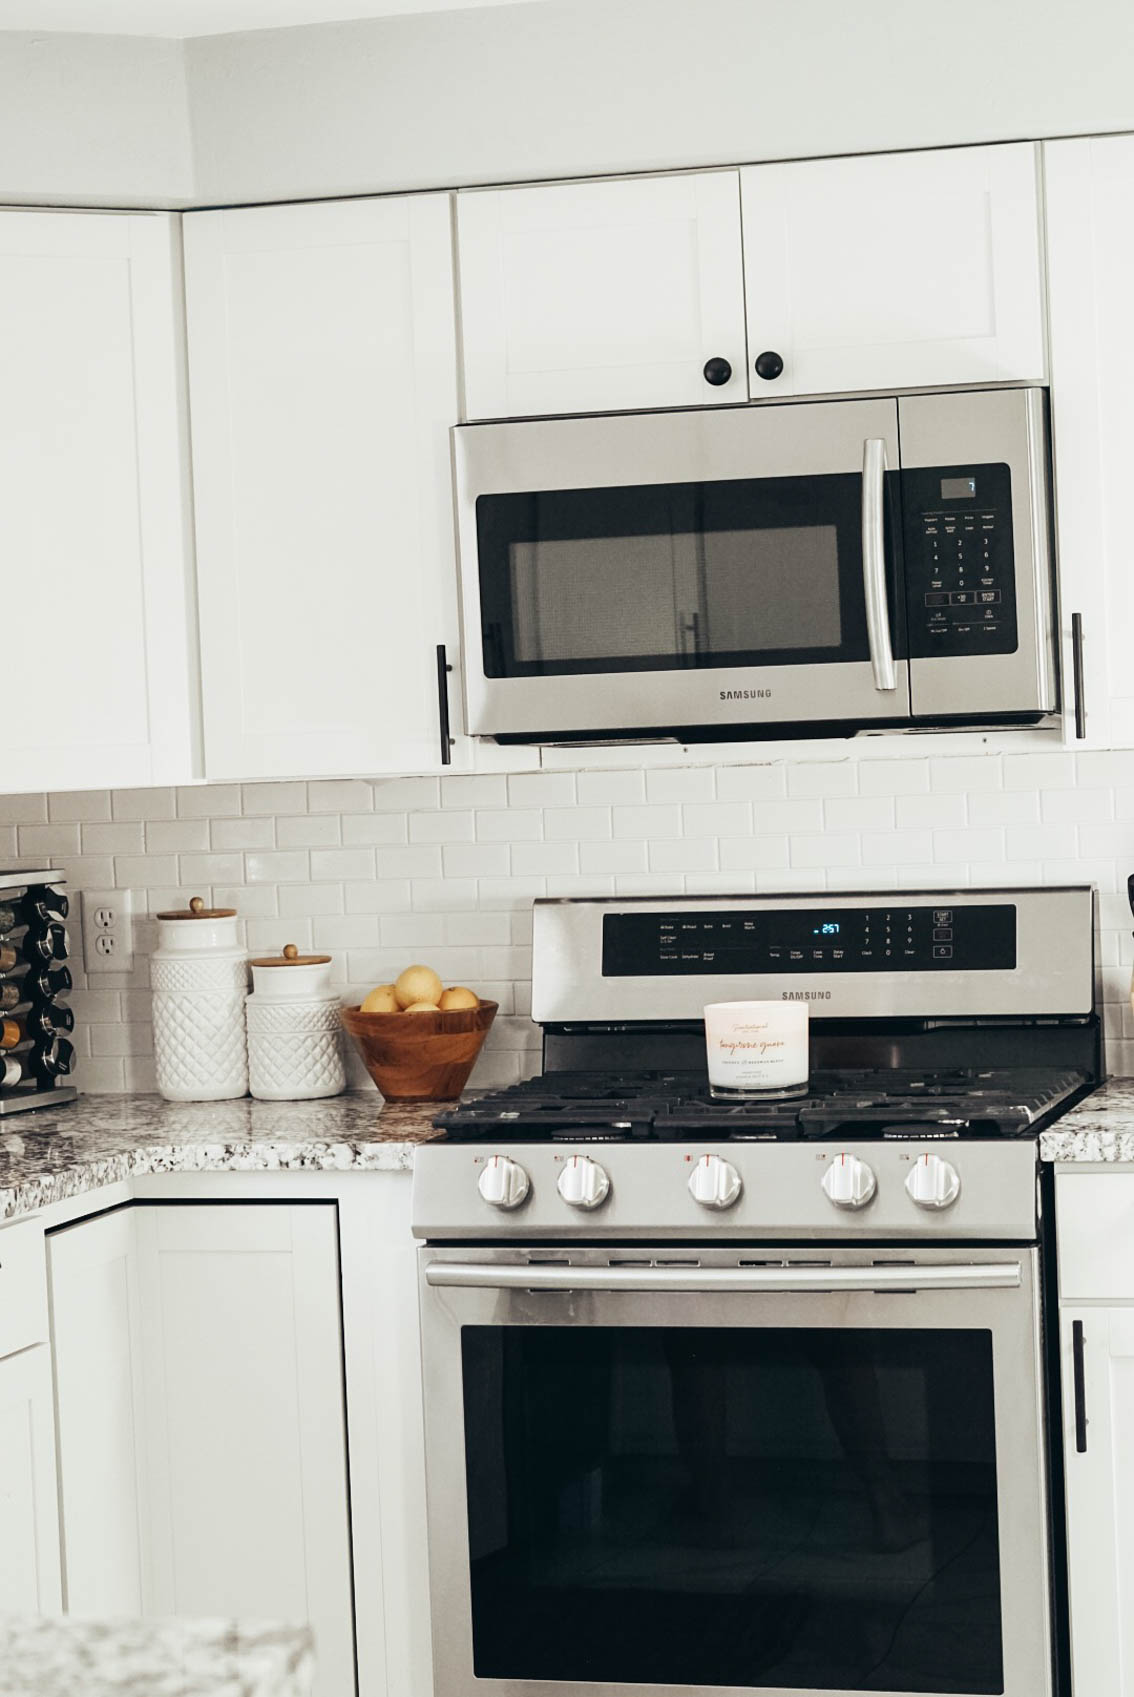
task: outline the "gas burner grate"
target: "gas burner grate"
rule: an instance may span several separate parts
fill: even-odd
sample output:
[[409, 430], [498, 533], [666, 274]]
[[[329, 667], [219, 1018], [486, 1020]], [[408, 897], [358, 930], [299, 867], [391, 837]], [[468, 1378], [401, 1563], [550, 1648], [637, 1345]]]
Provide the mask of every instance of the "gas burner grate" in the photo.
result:
[[927, 1072], [899, 1069], [844, 1069], [816, 1071], [807, 1096], [783, 1102], [723, 1102], [711, 1098], [704, 1075], [692, 1072], [552, 1073], [470, 1101], [438, 1116], [434, 1123], [454, 1139], [593, 1141], [716, 1139], [770, 1141], [833, 1138], [1015, 1137], [1025, 1135], [1088, 1082], [1086, 1073], [1032, 1068], [954, 1069]]

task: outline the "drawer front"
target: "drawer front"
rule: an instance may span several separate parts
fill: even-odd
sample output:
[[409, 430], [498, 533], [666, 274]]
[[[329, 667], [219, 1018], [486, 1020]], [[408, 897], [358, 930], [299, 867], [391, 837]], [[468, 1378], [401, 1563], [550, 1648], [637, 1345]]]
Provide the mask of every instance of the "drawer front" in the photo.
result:
[[48, 1342], [48, 1324], [46, 1278], [46, 1253], [42, 1227], [33, 1222], [0, 1228], [0, 1358], [32, 1345]]
[[1134, 1302], [1134, 1173], [1095, 1170], [1078, 1173], [1059, 1173], [1056, 1179], [1056, 1220], [1060, 1299], [1065, 1302], [1098, 1299]]

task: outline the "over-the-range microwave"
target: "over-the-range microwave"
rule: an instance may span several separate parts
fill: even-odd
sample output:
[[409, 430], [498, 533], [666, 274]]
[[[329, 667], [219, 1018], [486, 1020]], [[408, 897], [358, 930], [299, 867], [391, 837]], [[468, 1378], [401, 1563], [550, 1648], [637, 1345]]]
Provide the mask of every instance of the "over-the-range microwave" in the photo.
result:
[[468, 732], [504, 741], [553, 742], [845, 734], [872, 728], [1035, 723], [1058, 708], [1045, 393], [1032, 387], [467, 425], [453, 430]]

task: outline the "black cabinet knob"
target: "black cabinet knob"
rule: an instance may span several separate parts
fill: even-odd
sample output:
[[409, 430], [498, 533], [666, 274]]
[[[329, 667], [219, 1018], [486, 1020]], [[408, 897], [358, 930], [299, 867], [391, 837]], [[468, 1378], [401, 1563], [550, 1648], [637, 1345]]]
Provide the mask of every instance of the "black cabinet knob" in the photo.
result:
[[784, 370], [784, 361], [776, 351], [768, 350], [759, 354], [755, 361], [755, 371], [760, 378], [770, 381], [779, 377]]
[[732, 377], [732, 367], [727, 359], [720, 357], [711, 357], [704, 366], [703, 374], [706, 381], [713, 386], [720, 386], [726, 384]]

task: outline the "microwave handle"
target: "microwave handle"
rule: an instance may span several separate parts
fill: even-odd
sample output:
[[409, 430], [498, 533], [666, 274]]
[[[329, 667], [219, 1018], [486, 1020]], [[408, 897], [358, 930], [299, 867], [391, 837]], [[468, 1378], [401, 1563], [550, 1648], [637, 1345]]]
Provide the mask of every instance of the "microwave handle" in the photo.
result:
[[862, 556], [868, 639], [875, 688], [882, 692], [896, 689], [896, 677], [890, 635], [890, 625], [886, 578], [884, 512], [885, 442], [882, 438], [865, 439], [863, 447], [862, 500]]

